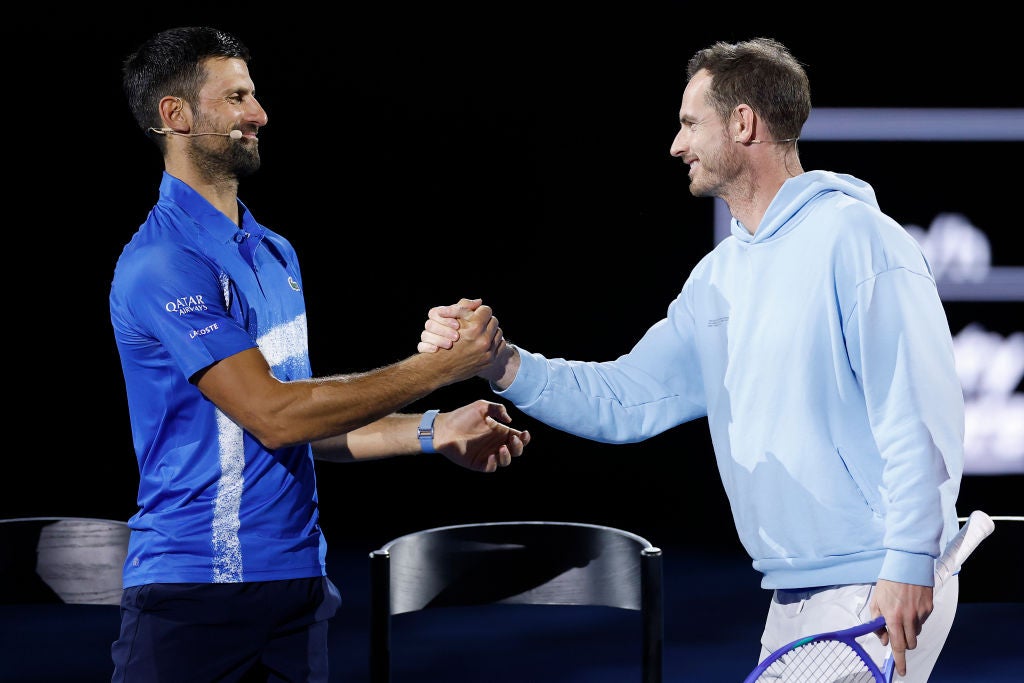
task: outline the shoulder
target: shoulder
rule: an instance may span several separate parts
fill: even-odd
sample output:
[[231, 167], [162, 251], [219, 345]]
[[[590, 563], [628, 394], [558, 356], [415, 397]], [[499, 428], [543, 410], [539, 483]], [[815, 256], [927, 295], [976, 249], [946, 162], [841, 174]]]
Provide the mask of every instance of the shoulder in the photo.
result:
[[833, 251], [835, 262], [863, 278], [899, 269], [907, 270], [930, 277], [930, 271], [921, 246], [906, 228], [878, 209], [857, 202], [840, 201], [833, 224]]
[[287, 257], [291, 260], [297, 260], [297, 252], [289, 240], [279, 233], [264, 227], [265, 232], [264, 239], [272, 243], [279, 252]]
[[195, 274], [196, 269], [207, 270], [213, 265], [209, 258], [193, 245], [182, 243], [166, 236], [154, 237], [140, 231], [125, 247], [118, 258], [115, 267], [115, 281], [128, 277], [138, 277], [149, 280], [172, 279]]

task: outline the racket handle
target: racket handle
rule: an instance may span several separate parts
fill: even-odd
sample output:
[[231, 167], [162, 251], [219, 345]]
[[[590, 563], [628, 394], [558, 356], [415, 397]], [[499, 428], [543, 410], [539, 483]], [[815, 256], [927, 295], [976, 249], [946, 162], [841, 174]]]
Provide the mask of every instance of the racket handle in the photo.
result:
[[895, 662], [891, 650], [885, 661], [884, 666], [881, 672], [885, 683], [891, 683], [894, 677], [895, 671]]
[[935, 578], [935, 588], [937, 588], [950, 576], [958, 573], [963, 563], [977, 547], [994, 529], [994, 521], [984, 512], [976, 509], [969, 516], [958, 532], [948, 544], [936, 563]]

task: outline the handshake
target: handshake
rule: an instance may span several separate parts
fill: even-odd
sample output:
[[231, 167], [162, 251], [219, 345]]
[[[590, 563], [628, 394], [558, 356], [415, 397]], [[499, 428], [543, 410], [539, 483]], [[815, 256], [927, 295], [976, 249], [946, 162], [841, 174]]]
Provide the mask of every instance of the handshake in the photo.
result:
[[[487, 379], [495, 390], [508, 388], [519, 369], [519, 355], [515, 346], [507, 342], [489, 306], [484, 306], [481, 299], [462, 299], [457, 304], [430, 308], [417, 349], [417, 365], [429, 365], [442, 385], [476, 377]], [[438, 418], [436, 427], [446, 435], [442, 442], [449, 445], [438, 450], [455, 463], [472, 470], [492, 472], [511, 463], [512, 459], [520, 455], [531, 438], [526, 430], [517, 430], [507, 426], [511, 419], [505, 407], [499, 403], [479, 400]]]
[[[482, 304], [482, 299], [469, 299], [463, 298], [457, 304], [433, 307], [429, 311], [417, 347], [418, 352], [428, 354], [452, 350], [464, 360], [458, 380], [474, 376], [486, 379], [498, 390], [506, 389], [515, 378], [519, 365], [519, 355], [515, 346], [506, 340], [490, 307]], [[470, 368], [474, 369], [471, 375], [460, 376]]]

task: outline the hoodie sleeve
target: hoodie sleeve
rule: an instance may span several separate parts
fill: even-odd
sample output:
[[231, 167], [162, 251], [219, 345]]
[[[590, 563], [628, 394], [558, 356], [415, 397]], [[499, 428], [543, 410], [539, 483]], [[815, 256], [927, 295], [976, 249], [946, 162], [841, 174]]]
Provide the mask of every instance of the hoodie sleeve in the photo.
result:
[[887, 552], [879, 578], [922, 585], [933, 585], [933, 559], [938, 556], [945, 521], [943, 511], [950, 496], [955, 499], [963, 468], [964, 404], [947, 320], [934, 283], [922, 258], [920, 266], [908, 261], [890, 263], [888, 268], [856, 285], [856, 306], [846, 325], [847, 344], [854, 370], [861, 379], [874, 439], [883, 459], [882, 491], [887, 507], [887, 525], [884, 542]]
[[612, 361], [590, 362], [548, 358], [520, 347], [521, 367], [510, 387], [496, 393], [514, 404], [525, 413], [559, 430], [596, 441], [608, 443], [632, 443], [641, 441], [682, 423], [706, 415], [704, 388], [693, 336], [693, 319], [682, 295], [670, 305], [668, 316], [652, 326], [630, 352]]

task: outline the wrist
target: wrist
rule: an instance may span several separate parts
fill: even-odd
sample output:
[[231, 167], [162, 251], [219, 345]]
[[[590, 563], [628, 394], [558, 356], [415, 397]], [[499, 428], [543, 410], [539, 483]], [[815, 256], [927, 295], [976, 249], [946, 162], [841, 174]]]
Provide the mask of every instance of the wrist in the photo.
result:
[[517, 375], [520, 362], [520, 354], [518, 349], [513, 343], [506, 341], [507, 351], [499, 360], [496, 364], [490, 376], [485, 377], [489, 382], [492, 388], [501, 391], [508, 388]]
[[434, 443], [434, 426], [437, 415], [440, 411], [436, 409], [432, 409], [424, 412], [417, 429], [417, 435], [422, 453], [437, 453]]

